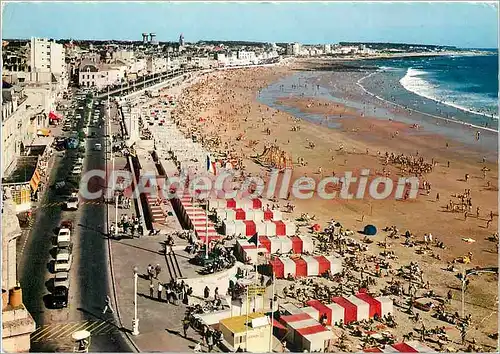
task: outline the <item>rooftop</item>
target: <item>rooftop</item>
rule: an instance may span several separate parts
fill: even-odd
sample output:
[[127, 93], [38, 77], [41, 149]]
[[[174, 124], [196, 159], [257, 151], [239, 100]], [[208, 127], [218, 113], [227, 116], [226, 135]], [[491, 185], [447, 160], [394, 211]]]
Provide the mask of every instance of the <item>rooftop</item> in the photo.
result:
[[253, 319], [264, 317], [267, 316], [261, 312], [254, 312], [247, 315], [232, 317], [221, 320], [220, 323], [229, 329], [233, 333], [241, 333], [252, 329], [251, 323]]

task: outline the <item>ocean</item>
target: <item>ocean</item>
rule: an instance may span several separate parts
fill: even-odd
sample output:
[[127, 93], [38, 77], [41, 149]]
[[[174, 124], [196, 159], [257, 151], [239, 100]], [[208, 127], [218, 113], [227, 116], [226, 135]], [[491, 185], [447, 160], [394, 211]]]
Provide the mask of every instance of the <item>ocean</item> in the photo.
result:
[[[479, 56], [452, 56], [430, 57], [369, 61], [370, 64], [380, 68], [378, 73], [362, 81], [362, 85], [365, 89], [390, 101], [401, 104], [422, 112], [492, 130], [498, 130], [498, 54]], [[429, 104], [428, 99], [437, 104]]]

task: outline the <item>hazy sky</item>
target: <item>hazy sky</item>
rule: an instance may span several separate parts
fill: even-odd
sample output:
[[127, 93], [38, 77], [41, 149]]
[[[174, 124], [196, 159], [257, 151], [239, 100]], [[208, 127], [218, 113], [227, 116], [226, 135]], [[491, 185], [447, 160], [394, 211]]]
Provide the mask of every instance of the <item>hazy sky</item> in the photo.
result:
[[141, 40], [141, 32], [155, 32], [159, 41], [176, 41], [182, 32], [187, 42], [202, 40], [243, 40], [271, 42], [332, 43], [344, 41], [398, 42], [449, 45], [464, 47], [498, 48], [498, 8], [491, 3], [348, 3], [269, 3], [237, 3], [125, 3], [110, 2], [106, 3], [11, 3], [4, 5], [2, 22], [3, 38], [28, 38], [32, 36], [55, 38]]

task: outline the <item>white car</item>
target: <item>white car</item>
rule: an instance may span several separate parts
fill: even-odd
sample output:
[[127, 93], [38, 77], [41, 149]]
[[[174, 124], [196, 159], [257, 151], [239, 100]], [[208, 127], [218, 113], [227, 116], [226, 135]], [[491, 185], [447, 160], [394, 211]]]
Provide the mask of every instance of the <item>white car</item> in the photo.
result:
[[67, 247], [70, 243], [71, 231], [67, 228], [61, 228], [59, 231], [57, 238], [57, 246], [60, 247]]
[[82, 172], [82, 167], [81, 165], [77, 165], [73, 168], [72, 173], [74, 175], [80, 175]]
[[55, 272], [59, 272], [63, 271], [67, 272], [70, 270], [72, 261], [72, 256], [69, 249], [67, 248], [60, 248], [62, 249], [58, 249], [56, 257], [55, 264], [54, 268]]
[[69, 210], [78, 210], [79, 205], [79, 201], [78, 194], [76, 193], [72, 193], [72, 195], [67, 199], [66, 204], [66, 209]]
[[102, 145], [100, 143], [96, 143], [94, 146], [94, 150], [97, 151], [101, 151], [102, 149]]

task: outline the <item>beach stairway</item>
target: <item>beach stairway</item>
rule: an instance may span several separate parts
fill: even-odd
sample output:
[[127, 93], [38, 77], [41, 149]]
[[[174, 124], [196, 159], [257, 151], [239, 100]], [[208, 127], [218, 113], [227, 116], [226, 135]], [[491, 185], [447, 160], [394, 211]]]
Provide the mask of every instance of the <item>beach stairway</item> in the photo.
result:
[[147, 194], [146, 197], [147, 204], [149, 213], [150, 213], [152, 223], [164, 223], [165, 221], [165, 217], [164, 212], [161, 206], [157, 202], [157, 198], [153, 197], [149, 194]]
[[208, 242], [222, 238], [217, 232], [214, 225], [203, 208], [195, 204], [193, 204], [192, 199], [189, 195], [185, 195], [180, 198], [180, 202], [179, 204], [180, 208], [181, 216], [185, 224], [192, 229], [194, 229], [198, 239], [204, 242], [207, 242], [207, 236], [208, 238]]

